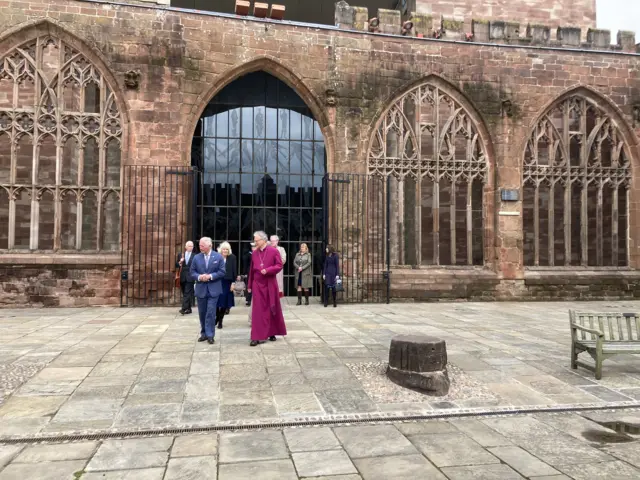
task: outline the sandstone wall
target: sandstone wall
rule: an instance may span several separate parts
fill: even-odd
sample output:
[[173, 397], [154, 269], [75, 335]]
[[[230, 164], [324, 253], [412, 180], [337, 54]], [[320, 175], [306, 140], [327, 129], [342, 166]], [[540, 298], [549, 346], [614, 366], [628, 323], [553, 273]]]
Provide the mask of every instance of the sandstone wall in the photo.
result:
[[[191, 138], [196, 121], [209, 100], [225, 85], [249, 71], [266, 70], [292, 86], [312, 109], [326, 136], [329, 172], [365, 172], [367, 150], [376, 119], [395, 96], [417, 82], [431, 76], [447, 83], [475, 110], [474, 114], [487, 134], [490, 172], [493, 184], [487, 198], [495, 204], [485, 219], [489, 254], [485, 256], [486, 267], [500, 284], [515, 281], [524, 286], [525, 278], [522, 255], [522, 223], [520, 215], [500, 216], [499, 211], [521, 212], [521, 202], [501, 203], [498, 194], [500, 188], [521, 189], [522, 161], [527, 136], [539, 115], [559, 96], [577, 87], [597, 98], [600, 105], [618, 119], [635, 162], [639, 161], [638, 138], [640, 131], [640, 57], [613, 50], [608, 52], [567, 50], [550, 45], [535, 48], [518, 44], [487, 46], [466, 42], [371, 34], [366, 32], [323, 29], [268, 21], [172, 11], [144, 5], [121, 6], [104, 3], [58, 0], [0, 0], [0, 55], [43, 31], [69, 38], [90, 59], [108, 71], [108, 77], [124, 109], [126, 127], [123, 163], [180, 166], [189, 165]], [[638, 176], [634, 176], [630, 207], [630, 263], [633, 268], [640, 266]], [[20, 273], [20, 259], [13, 259], [13, 266], [2, 266], [5, 276], [40, 278], [30, 266]], [[132, 89], [124, 84], [126, 72], [140, 72], [140, 84]], [[42, 277], [53, 287], [63, 281]], [[62, 271], [62, 267], [46, 266], [52, 271]], [[16, 303], [27, 297], [16, 296]]]

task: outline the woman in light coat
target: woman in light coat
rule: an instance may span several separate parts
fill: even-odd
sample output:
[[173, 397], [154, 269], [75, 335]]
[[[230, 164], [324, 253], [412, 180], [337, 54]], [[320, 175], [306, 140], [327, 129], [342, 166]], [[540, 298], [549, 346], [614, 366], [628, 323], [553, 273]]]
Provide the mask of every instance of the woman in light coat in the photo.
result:
[[294, 265], [296, 269], [296, 279], [298, 300], [297, 305], [302, 305], [302, 295], [304, 292], [305, 300], [305, 305], [309, 305], [309, 289], [312, 288], [313, 283], [312, 260], [307, 244], [303, 243], [300, 246], [300, 250], [296, 255], [294, 261]]

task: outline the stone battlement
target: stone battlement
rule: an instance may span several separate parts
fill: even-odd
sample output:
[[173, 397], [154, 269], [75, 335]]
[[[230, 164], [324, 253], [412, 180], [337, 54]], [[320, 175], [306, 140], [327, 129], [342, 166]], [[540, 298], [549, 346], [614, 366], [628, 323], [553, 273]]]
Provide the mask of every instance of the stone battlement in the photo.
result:
[[412, 12], [403, 19], [400, 10], [378, 9], [375, 16], [369, 13], [367, 7], [352, 6], [341, 0], [336, 3], [335, 23], [339, 28], [413, 37], [441, 39], [485, 43], [507, 44], [527, 46], [544, 46], [593, 50], [606, 50], [632, 52], [637, 52], [635, 32], [625, 31], [618, 32], [616, 44], [611, 44], [611, 34], [610, 30], [588, 29], [585, 33], [581, 28], [570, 26], [562, 26], [554, 27], [542, 24], [521, 24], [515, 21], [472, 19], [469, 28], [467, 22], [437, 14], [428, 14]]

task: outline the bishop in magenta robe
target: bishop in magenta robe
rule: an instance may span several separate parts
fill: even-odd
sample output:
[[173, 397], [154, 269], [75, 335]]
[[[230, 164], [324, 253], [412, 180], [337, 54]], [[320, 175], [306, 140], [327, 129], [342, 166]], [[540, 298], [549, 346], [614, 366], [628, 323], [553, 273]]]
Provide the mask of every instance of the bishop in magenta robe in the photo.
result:
[[286, 335], [286, 327], [280, 302], [278, 285], [276, 275], [282, 270], [283, 266], [280, 254], [277, 249], [267, 244], [267, 236], [262, 237], [263, 232], [258, 232], [254, 237], [257, 247], [252, 256], [251, 261], [248, 288], [252, 295], [251, 330], [251, 347], [268, 340], [275, 341], [277, 335]]

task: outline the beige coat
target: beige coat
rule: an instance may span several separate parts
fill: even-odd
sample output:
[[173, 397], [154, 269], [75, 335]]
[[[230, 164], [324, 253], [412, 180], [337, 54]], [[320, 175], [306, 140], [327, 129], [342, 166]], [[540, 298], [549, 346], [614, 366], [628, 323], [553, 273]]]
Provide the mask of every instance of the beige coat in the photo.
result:
[[298, 252], [294, 260], [294, 265], [296, 269], [295, 285], [298, 286], [298, 268], [302, 268], [302, 289], [308, 289], [312, 288], [313, 284], [313, 276], [312, 261], [310, 253], [302, 253]]

